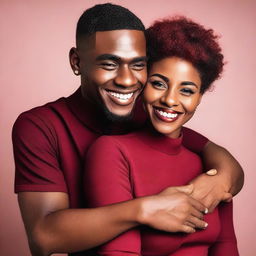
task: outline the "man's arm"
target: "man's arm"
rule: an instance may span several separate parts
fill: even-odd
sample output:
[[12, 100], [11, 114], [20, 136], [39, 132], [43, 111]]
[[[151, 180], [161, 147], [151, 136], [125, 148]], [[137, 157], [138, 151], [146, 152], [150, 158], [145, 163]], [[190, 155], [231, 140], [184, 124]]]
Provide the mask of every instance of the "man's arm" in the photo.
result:
[[56, 252], [75, 252], [91, 248], [103, 243], [137, 224], [136, 220], [140, 211], [139, 210], [140, 202], [134, 201], [118, 205], [92, 209], [68, 209], [69, 205], [68, 195], [64, 193], [52, 192], [20, 192], [18, 196], [20, 208], [27, 233], [32, 256], [44, 256]]
[[[69, 206], [67, 194], [58, 192], [20, 192], [18, 195], [19, 203], [28, 238], [30, 249], [33, 256], [46, 256], [58, 252], [75, 252], [85, 250], [97, 246], [106, 242], [123, 232], [140, 224], [144, 224], [149, 225], [154, 228], [169, 232], [174, 230], [189, 233], [194, 232], [194, 228], [179, 220], [183, 216], [179, 216], [174, 222], [173, 208], [174, 209], [173, 197], [178, 193], [180, 194], [179, 201], [185, 206], [190, 204], [190, 197], [185, 195], [192, 190], [188, 187], [180, 188], [169, 188], [157, 195], [132, 200], [108, 206], [90, 209], [68, 209]], [[197, 212], [193, 218], [194, 227], [204, 227], [204, 222], [200, 220], [204, 215]], [[193, 202], [195, 207], [201, 212], [205, 210], [204, 206], [198, 202]], [[184, 215], [189, 215], [192, 209], [188, 207], [183, 207], [182, 211]]]
[[193, 197], [199, 200], [211, 211], [217, 206], [220, 201], [225, 201], [231, 199], [232, 195], [236, 195], [241, 189], [243, 185], [244, 181], [244, 174], [242, 169], [240, 165], [232, 155], [225, 149], [212, 142], [208, 142], [205, 146], [202, 152], [202, 156], [204, 164], [204, 168], [207, 170], [212, 169], [212, 168], [217, 169], [218, 173], [214, 176], [210, 176], [206, 174], [203, 174], [199, 176], [191, 182], [194, 186], [194, 190], [192, 194]]
[[221, 224], [221, 229], [218, 237], [214, 244], [209, 248], [208, 255], [211, 256], [230, 255], [235, 256], [239, 256], [239, 254], [237, 246], [237, 242], [234, 229], [233, 220], [233, 207], [232, 202], [228, 203], [222, 203], [218, 206], [220, 222]]

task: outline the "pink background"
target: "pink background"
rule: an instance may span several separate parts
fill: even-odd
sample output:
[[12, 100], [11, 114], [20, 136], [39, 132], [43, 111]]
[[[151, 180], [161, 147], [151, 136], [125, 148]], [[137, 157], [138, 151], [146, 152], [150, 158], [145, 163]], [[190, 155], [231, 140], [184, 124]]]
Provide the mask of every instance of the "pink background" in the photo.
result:
[[[0, 43], [1, 55], [0, 81], [1, 89], [0, 113], [1, 117], [1, 149], [0, 210], [1, 214], [0, 223], [0, 255], [17, 256], [30, 255], [15, 195], [13, 191], [14, 165], [12, 156], [11, 137], [11, 129], [14, 121], [19, 113], [33, 107], [55, 99], [61, 96], [67, 96], [79, 86], [79, 80], [72, 74], [68, 60], [68, 51], [74, 44], [76, 22], [83, 10], [97, 3], [102, 3], [106, 1], [84, 1], [50, 0], [44, 1], [22, 0], [0, 0], [0, 18], [1, 38]], [[255, 231], [256, 224], [255, 213], [256, 207], [255, 192], [255, 183], [256, 177], [253, 145], [256, 141], [255, 108], [255, 78], [256, 58], [255, 49], [256, 41], [255, 20], [256, 0], [189, 0], [165, 0], [149, 1], [127, 0], [125, 1], [113, 1], [129, 8], [142, 18], [147, 26], [155, 19], [174, 14], [185, 14], [207, 26], [212, 27], [222, 35], [221, 43], [227, 62], [223, 78], [216, 82], [214, 91], [205, 95], [196, 115], [189, 125], [207, 136], [213, 141], [222, 145], [230, 150], [243, 166], [246, 174], [246, 179], [244, 189], [235, 199], [234, 218], [240, 253], [244, 256], [252, 256], [256, 254]]]

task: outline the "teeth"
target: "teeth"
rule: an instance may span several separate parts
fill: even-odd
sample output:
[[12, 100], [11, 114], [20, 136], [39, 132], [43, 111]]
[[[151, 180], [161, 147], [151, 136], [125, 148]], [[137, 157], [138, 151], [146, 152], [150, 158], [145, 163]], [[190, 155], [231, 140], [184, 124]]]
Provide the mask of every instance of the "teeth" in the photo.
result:
[[125, 94], [117, 93], [113, 92], [109, 92], [111, 95], [119, 99], [120, 100], [126, 100], [130, 99], [133, 95], [133, 93]]
[[172, 118], [172, 119], [177, 117], [178, 114], [176, 113], [169, 113], [159, 110], [157, 110], [158, 113], [163, 116], [168, 118]]

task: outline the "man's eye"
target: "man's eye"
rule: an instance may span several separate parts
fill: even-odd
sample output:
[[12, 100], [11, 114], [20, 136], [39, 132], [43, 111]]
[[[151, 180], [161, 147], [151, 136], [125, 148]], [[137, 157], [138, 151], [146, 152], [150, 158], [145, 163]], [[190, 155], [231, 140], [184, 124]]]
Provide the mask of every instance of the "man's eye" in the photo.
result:
[[135, 69], [138, 70], [142, 70], [146, 67], [146, 63], [142, 62], [138, 62], [140, 63], [135, 63], [131, 66]]
[[181, 90], [182, 94], [189, 96], [194, 94], [195, 93], [192, 89], [188, 88], [182, 88]]
[[101, 65], [100, 66], [107, 70], [114, 70], [117, 66], [118, 65], [114, 63], [104, 62], [99, 64]]
[[166, 89], [166, 87], [167, 87], [165, 83], [162, 82], [157, 80], [152, 80], [154, 81], [150, 81], [150, 82], [154, 88], [159, 89]]

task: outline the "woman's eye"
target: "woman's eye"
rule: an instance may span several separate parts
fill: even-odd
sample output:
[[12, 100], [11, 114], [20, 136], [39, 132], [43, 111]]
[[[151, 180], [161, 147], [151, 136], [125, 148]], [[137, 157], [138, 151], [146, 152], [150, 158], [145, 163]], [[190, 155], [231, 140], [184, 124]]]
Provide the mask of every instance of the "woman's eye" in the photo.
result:
[[166, 88], [166, 84], [163, 83], [163, 82], [156, 80], [152, 80], [154, 81], [150, 81], [150, 82], [154, 88], [161, 89], [165, 89]]
[[190, 96], [188, 95], [191, 95], [195, 93], [192, 89], [188, 88], [182, 88], [181, 90], [182, 94]]

